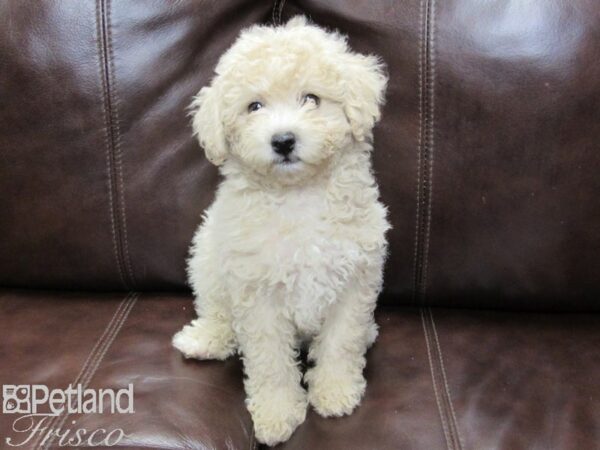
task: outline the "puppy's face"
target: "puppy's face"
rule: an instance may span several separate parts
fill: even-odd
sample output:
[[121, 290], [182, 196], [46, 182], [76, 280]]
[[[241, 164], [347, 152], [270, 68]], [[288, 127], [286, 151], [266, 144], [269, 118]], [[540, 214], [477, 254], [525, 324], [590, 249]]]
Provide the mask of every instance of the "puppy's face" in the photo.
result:
[[293, 180], [311, 175], [328, 162], [336, 151], [349, 146], [351, 138], [351, 128], [340, 102], [334, 100], [316, 86], [288, 79], [281, 79], [278, 87], [272, 86], [264, 91], [250, 89], [241, 95], [240, 101], [235, 103], [241, 106], [227, 130], [229, 150], [231, 157], [235, 158], [243, 165], [265, 176], [277, 177], [283, 180]]
[[292, 183], [309, 178], [326, 166], [337, 153], [353, 148], [352, 141], [362, 141], [370, 137], [372, 128], [378, 117], [386, 81], [381, 65], [376, 58], [350, 52], [344, 37], [307, 24], [304, 18], [295, 18], [283, 27], [253, 27], [243, 33], [235, 44], [223, 55], [216, 69], [217, 74], [210, 87], [203, 88], [195, 100], [194, 128], [210, 160], [219, 165], [229, 161], [230, 166], [269, 179]]

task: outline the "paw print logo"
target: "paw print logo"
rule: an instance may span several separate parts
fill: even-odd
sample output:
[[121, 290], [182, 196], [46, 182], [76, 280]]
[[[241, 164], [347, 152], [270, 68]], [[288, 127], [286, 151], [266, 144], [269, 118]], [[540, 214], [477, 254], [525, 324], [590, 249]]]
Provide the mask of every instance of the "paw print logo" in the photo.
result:
[[26, 385], [3, 385], [3, 413], [8, 414], [29, 414], [31, 411], [31, 399], [30, 392], [31, 394], [30, 386]]

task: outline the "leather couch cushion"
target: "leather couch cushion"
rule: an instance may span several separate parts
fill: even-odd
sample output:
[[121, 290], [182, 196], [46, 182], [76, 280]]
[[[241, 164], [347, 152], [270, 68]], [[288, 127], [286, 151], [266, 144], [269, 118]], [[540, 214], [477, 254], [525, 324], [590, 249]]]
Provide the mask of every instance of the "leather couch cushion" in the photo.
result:
[[[452, 395], [458, 432], [462, 438], [465, 448], [592, 449], [600, 443], [600, 386], [598, 382], [600, 374], [600, 314], [516, 314], [486, 311], [450, 310], [433, 310], [432, 316], [433, 340], [440, 345], [438, 352], [444, 354], [443, 365], [447, 379], [447, 390]], [[439, 389], [443, 390], [444, 386], [441, 379]], [[446, 405], [444, 415], [449, 416]]]
[[218, 171], [207, 161], [192, 134], [187, 108], [193, 96], [210, 78], [218, 57], [232, 43], [241, 28], [264, 20], [272, 12], [269, 3], [250, 0], [231, 0], [210, 4], [196, 0], [178, 2], [86, 0], [70, 3], [15, 0], [0, 3], [0, 155], [0, 286], [107, 290], [130, 289], [181, 289], [185, 287], [184, 265], [190, 241], [203, 211], [212, 200]]
[[[600, 315], [521, 313], [442, 309], [380, 308], [377, 313], [381, 336], [369, 352], [366, 373], [368, 387], [362, 405], [349, 417], [325, 420], [309, 410], [307, 420], [281, 449], [319, 448], [365, 450], [377, 449], [542, 448], [566, 449], [594, 447], [600, 437], [600, 411], [597, 380], [600, 369]], [[59, 421], [92, 430], [122, 427], [129, 435], [120, 448], [215, 448], [248, 449], [254, 446], [251, 420], [244, 406], [241, 365], [235, 357], [225, 362], [186, 361], [170, 345], [170, 336], [193, 316], [192, 299], [186, 295], [142, 294], [82, 294], [6, 291], [0, 294], [0, 329], [4, 330], [0, 346], [0, 384], [45, 384], [56, 389], [79, 382], [93, 388], [121, 388], [134, 383], [135, 413], [131, 415], [72, 415]], [[0, 436], [14, 436], [11, 428], [14, 415], [4, 414], [0, 416]]]
[[436, 309], [383, 309], [379, 311], [380, 337], [369, 353], [366, 372], [369, 384], [362, 404], [351, 416], [339, 419], [324, 419], [311, 411], [305, 423], [281, 449], [296, 450], [315, 448], [364, 450], [423, 449], [494, 449], [503, 450], [526, 449], [593, 449], [600, 441], [600, 409], [598, 379], [600, 372], [600, 316], [581, 314], [548, 314]]
[[600, 310], [600, 179], [597, 175], [600, 164], [600, 60], [599, 17], [597, 5], [585, 0], [550, 2], [543, 0], [481, 2], [477, 0], [424, 0], [367, 2], [339, 0], [288, 0], [282, 10], [283, 21], [297, 13], [309, 14], [314, 21], [347, 32], [355, 50], [381, 55], [389, 67], [390, 83], [382, 123], [376, 128], [374, 160], [384, 202], [391, 208], [390, 256], [386, 274], [386, 290], [396, 303], [409, 303], [473, 307]]
[[259, 2], [248, 0], [159, 2], [84, 0], [72, 4], [13, 0], [0, 3], [0, 96], [4, 105], [0, 110], [0, 286], [82, 289], [180, 289], [185, 287], [184, 262], [190, 240], [203, 209], [211, 202], [218, 177], [192, 138], [186, 108], [193, 94], [210, 80], [215, 62], [244, 26], [306, 13], [316, 22], [348, 33], [356, 51], [380, 54], [389, 66], [390, 88], [383, 121], [376, 129], [375, 167], [393, 226], [385, 284], [388, 303], [563, 309], [600, 309], [596, 298], [600, 291], [600, 183], [597, 144], [600, 140], [600, 51], [598, 7], [587, 0], [549, 2], [545, 0], [483, 3], [473, 0], [348, 1], [302, 0]]
[[[0, 343], [0, 384], [43, 384], [51, 388], [65, 389], [71, 384], [97, 389], [121, 389], [133, 383], [135, 414], [116, 414], [62, 415], [45, 425], [52, 428], [97, 430], [122, 428], [129, 436], [122, 440], [119, 448], [224, 448], [247, 449], [253, 445], [252, 423], [244, 403], [241, 363], [234, 359], [223, 362], [186, 361], [170, 344], [172, 335], [194, 316], [191, 297], [178, 295], [100, 294], [7, 291], [0, 293], [0, 328], [2, 332]], [[13, 443], [21, 443], [27, 434], [12, 431], [15, 414], [0, 414], [0, 437], [3, 444], [6, 437], [13, 438]], [[60, 448], [56, 438], [43, 448]], [[17, 448], [34, 448], [33, 441]]]

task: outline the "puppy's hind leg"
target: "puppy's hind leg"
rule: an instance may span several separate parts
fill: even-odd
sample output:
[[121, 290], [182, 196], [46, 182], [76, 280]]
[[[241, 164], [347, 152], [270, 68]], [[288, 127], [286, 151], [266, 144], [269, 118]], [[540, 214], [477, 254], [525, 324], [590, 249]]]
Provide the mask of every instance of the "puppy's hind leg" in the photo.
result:
[[232, 327], [231, 316], [228, 302], [226, 298], [207, 297], [196, 301], [204, 303], [199, 313], [199, 317], [186, 326], [174, 336], [172, 342], [175, 348], [181, 351], [186, 358], [207, 359], [213, 359], [224, 360], [236, 352], [236, 341]]
[[230, 298], [221, 274], [218, 270], [219, 260], [211, 243], [215, 240], [212, 232], [214, 225], [211, 215], [207, 212], [204, 223], [194, 236], [190, 260], [187, 268], [188, 278], [196, 297], [195, 305], [198, 318], [187, 325], [173, 337], [172, 344], [188, 358], [224, 360], [236, 351], [236, 341], [232, 326], [231, 303]]
[[196, 303], [203, 302], [202, 308], [197, 307], [200, 316], [173, 336], [172, 342], [173, 346], [182, 352], [186, 358], [224, 360], [236, 352], [236, 342], [233, 330], [229, 303], [225, 297], [209, 297], [202, 299], [197, 299]]
[[195, 305], [198, 317], [174, 336], [172, 342], [175, 348], [181, 351], [186, 358], [209, 359], [224, 360], [236, 352], [236, 341], [232, 325], [231, 304], [229, 296], [215, 283], [202, 285], [196, 284], [193, 289], [197, 294]]
[[309, 390], [308, 397], [311, 404], [319, 414], [325, 417], [350, 414], [360, 402], [366, 387], [366, 381], [362, 373], [366, 363], [365, 352], [374, 341], [377, 335], [377, 327], [373, 319], [373, 315], [377, 294], [374, 289], [356, 287], [348, 290], [331, 308], [320, 333], [311, 344], [308, 357], [316, 364], [305, 375]]

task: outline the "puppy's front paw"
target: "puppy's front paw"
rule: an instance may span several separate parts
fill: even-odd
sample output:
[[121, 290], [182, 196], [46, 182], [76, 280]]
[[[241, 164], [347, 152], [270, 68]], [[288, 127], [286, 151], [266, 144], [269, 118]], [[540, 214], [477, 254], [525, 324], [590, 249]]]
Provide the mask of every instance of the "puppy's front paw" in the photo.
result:
[[186, 326], [180, 331], [174, 335], [172, 342], [173, 346], [182, 352], [186, 358], [209, 359], [225, 360], [235, 352], [235, 342], [233, 333], [228, 325], [199, 319]]
[[247, 399], [247, 405], [253, 420], [255, 432], [255, 436], [258, 441], [267, 445], [272, 446], [282, 442], [287, 441], [296, 428], [305, 420], [307, 408], [307, 403], [306, 392], [299, 385], [298, 388], [290, 389], [281, 389], [252, 396]]
[[366, 387], [366, 382], [362, 374], [351, 374], [350, 372], [342, 370], [319, 370], [318, 366], [307, 371], [305, 378], [309, 385], [309, 389], [308, 398], [310, 403], [320, 415], [324, 417], [339, 416], [350, 414], [360, 402]]

